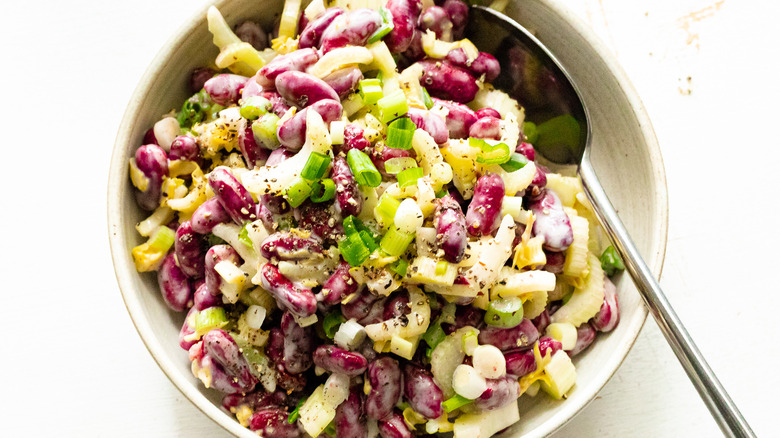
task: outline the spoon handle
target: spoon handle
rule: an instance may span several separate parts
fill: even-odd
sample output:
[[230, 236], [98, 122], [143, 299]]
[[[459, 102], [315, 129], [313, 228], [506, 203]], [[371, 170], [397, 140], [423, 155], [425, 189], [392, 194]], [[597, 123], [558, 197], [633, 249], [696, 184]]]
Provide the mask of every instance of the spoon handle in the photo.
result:
[[624, 262], [626, 268], [650, 311], [696, 389], [726, 437], [756, 437], [749, 425], [719, 381], [676, 314], [650, 269], [645, 263], [609, 200], [597, 177], [586, 152], [580, 165], [579, 172], [585, 193], [592, 204], [595, 213], [613, 245]]

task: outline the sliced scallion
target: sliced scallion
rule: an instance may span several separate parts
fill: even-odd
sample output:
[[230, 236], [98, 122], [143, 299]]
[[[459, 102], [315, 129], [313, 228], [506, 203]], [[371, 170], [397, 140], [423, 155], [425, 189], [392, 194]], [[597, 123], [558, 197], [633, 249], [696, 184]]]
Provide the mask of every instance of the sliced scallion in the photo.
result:
[[385, 224], [388, 225], [393, 222], [395, 215], [397, 210], [400, 205], [400, 201], [390, 196], [386, 193], [383, 193], [376, 207], [376, 211], [383, 219]]
[[426, 88], [422, 87], [422, 92], [423, 102], [427, 109], [431, 109], [433, 107], [434, 103], [429, 93]]
[[409, 264], [406, 260], [400, 259], [388, 266], [388, 269], [400, 276], [403, 277], [406, 275]]
[[391, 94], [383, 97], [377, 101], [377, 105], [381, 113], [382, 121], [384, 123], [388, 123], [397, 118], [404, 116], [408, 111], [408, 104], [406, 96], [402, 90], [397, 90]]
[[379, 245], [389, 256], [399, 256], [403, 254], [411, 243], [415, 236], [413, 233], [407, 233], [400, 231], [397, 227], [393, 226], [388, 231], [382, 238]]
[[521, 169], [528, 163], [528, 159], [523, 155], [519, 153], [515, 152], [510, 155], [509, 161], [508, 161], [499, 165], [505, 170], [510, 173]]
[[491, 326], [502, 328], [514, 328], [522, 322], [524, 314], [522, 300], [517, 297], [508, 297], [506, 298], [499, 298], [493, 299], [490, 303], [484, 318], [485, 323]]
[[328, 201], [334, 198], [336, 189], [335, 188], [335, 184], [332, 179], [326, 178], [319, 181], [315, 181], [312, 185], [312, 191], [310, 195], [310, 200], [315, 203], [319, 203]]
[[406, 117], [402, 117], [392, 122], [388, 126], [386, 144], [390, 148], [407, 150], [412, 148], [412, 140], [414, 133], [417, 128], [410, 118]]
[[249, 120], [256, 120], [270, 111], [272, 106], [269, 100], [261, 96], [251, 96], [244, 100], [240, 108], [240, 116]]
[[286, 190], [284, 195], [290, 205], [294, 208], [299, 206], [308, 198], [312, 191], [312, 184], [300, 177], [297, 177]]
[[316, 180], [322, 178], [327, 170], [331, 162], [331, 157], [328, 155], [320, 153], [315, 151], [310, 154], [301, 173], [301, 177], [308, 180]]
[[339, 251], [346, 262], [347, 261], [353, 267], [358, 266], [364, 262], [368, 258], [371, 253], [368, 248], [358, 235], [353, 235], [346, 238], [338, 243]]
[[600, 257], [601, 265], [606, 275], [611, 277], [613, 275], [619, 270], [624, 270], [625, 266], [615, 250], [614, 246], [610, 245], [611, 246], [607, 247]]
[[381, 82], [379, 79], [364, 79], [359, 82], [358, 88], [360, 96], [365, 104], [369, 105], [377, 103], [379, 100], [383, 98], [383, 94]]
[[457, 394], [456, 395], [447, 400], [442, 403], [442, 408], [448, 413], [453, 411], [473, 402], [474, 401]]
[[393, 18], [390, 12], [385, 8], [380, 8], [379, 11], [383, 21], [381, 26], [370, 36], [366, 43], [370, 44], [379, 41], [385, 36], [391, 32], [394, 28]]
[[371, 187], [378, 187], [381, 183], [382, 179], [380, 174], [368, 156], [358, 149], [350, 149], [347, 155], [347, 162], [358, 184]]
[[498, 143], [492, 144], [483, 139], [469, 137], [469, 146], [478, 148], [482, 151], [477, 157], [477, 162], [481, 164], [499, 164], [507, 162], [510, 158], [510, 149], [508, 145], [504, 143]]
[[323, 329], [328, 339], [333, 339], [339, 327], [342, 323], [346, 322], [346, 318], [342, 315], [340, 311], [336, 310], [328, 314], [323, 320]]
[[414, 167], [402, 171], [397, 175], [397, 179], [400, 187], [403, 188], [416, 184], [418, 179], [423, 177], [423, 169], [419, 167]]
[[385, 161], [385, 171], [390, 174], [394, 175], [399, 173], [404, 170], [411, 168], [418, 167], [417, 163], [415, 159], [410, 157], [395, 157]]
[[250, 226], [251, 222], [246, 221], [239, 234], [238, 239], [242, 243], [250, 248], [254, 247], [253, 246], [253, 243], [249, 236], [249, 232], [248, 227]]
[[157, 230], [150, 238], [147, 242], [150, 252], [161, 252], [159, 253], [167, 252], [173, 244], [175, 239], [175, 231], [166, 226], [160, 226]]

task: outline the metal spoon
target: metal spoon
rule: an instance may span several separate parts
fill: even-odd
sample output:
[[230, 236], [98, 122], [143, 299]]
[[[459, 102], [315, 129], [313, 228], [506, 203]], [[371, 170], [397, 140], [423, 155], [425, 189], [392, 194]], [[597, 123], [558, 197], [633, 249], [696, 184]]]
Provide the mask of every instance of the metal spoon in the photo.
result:
[[696, 389], [725, 435], [729, 437], [755, 437], [754, 433], [709, 366], [672, 308], [655, 278], [638, 251], [600, 184], [590, 160], [591, 136], [588, 112], [573, 81], [551, 52], [527, 30], [506, 15], [482, 6], [472, 6], [467, 33], [481, 51], [495, 54], [502, 67], [502, 74], [492, 83], [499, 89], [506, 91], [524, 105], [527, 119], [537, 124], [548, 123], [547, 137], [540, 136], [535, 146], [546, 159], [559, 164], [575, 164], [585, 192], [600, 222], [620, 256], [641, 295]]

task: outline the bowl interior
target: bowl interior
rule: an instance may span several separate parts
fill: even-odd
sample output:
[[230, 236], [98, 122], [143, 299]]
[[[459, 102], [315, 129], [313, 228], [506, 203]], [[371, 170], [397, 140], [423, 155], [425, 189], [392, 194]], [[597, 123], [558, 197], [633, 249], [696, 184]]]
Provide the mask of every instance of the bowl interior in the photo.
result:
[[[506, 12], [535, 33], [556, 55], [578, 84], [591, 114], [594, 143], [593, 160], [602, 182], [650, 267], [660, 275], [666, 243], [667, 217], [666, 187], [662, 161], [649, 121], [635, 93], [604, 49], [567, 11], [551, 1], [528, 0], [512, 3]], [[228, 414], [220, 409], [220, 395], [215, 391], [207, 390], [192, 376], [186, 353], [178, 345], [178, 333], [184, 316], [170, 312], [160, 296], [155, 275], [135, 273], [129, 250], [142, 241], [133, 227], [145, 216], [136, 206], [128, 176], [127, 161], [141, 143], [145, 131], [164, 114], [177, 107], [188, 95], [187, 85], [190, 71], [196, 67], [212, 64], [217, 53], [205, 24], [205, 10], [187, 22], [165, 46], [144, 75], [125, 113], [113, 153], [108, 192], [108, 214], [110, 241], [117, 278], [129, 312], [146, 346], [171, 381], [205, 414], [237, 436], [257, 436], [243, 428]], [[647, 313], [629, 278], [618, 280], [621, 322], [613, 332], [598, 337], [594, 345], [576, 359], [579, 382], [566, 401], [558, 402], [543, 396], [521, 399], [521, 421], [504, 433], [504, 437], [535, 437], [549, 434], [571, 418], [592, 399], [621, 363], [637, 336]], [[283, 3], [269, 0], [235, 0], [216, 3], [230, 24], [249, 18], [262, 21], [268, 29]]]

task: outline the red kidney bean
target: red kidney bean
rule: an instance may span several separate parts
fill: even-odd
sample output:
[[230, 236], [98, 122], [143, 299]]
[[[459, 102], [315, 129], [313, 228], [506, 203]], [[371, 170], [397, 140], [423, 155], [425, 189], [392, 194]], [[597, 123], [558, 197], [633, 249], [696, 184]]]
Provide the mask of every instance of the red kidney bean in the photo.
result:
[[418, 62], [423, 68], [424, 72], [421, 78], [421, 84], [427, 89], [431, 96], [446, 100], [450, 100], [461, 103], [467, 103], [473, 100], [479, 89], [477, 85], [476, 80], [469, 72], [459, 67], [453, 66], [448, 61], [434, 60], [423, 60]]
[[384, 303], [383, 310], [382, 320], [389, 320], [407, 314], [411, 313], [411, 310], [408, 292], [404, 290], [400, 290], [399, 292], [393, 294], [391, 298]]
[[256, 82], [265, 89], [269, 90], [274, 88], [276, 77], [280, 74], [289, 71], [304, 71], [310, 66], [314, 64], [319, 58], [318, 52], [312, 48], [302, 48], [302, 49], [294, 51], [286, 55], [278, 56], [261, 68], [255, 78]]
[[435, 106], [444, 108], [448, 112], [445, 118], [447, 128], [449, 132], [449, 138], [453, 138], [458, 139], [467, 137], [471, 126], [477, 121], [476, 113], [465, 105], [455, 102], [433, 98]]
[[278, 268], [266, 262], [261, 268], [261, 281], [263, 288], [267, 290], [277, 301], [283, 307], [300, 317], [310, 316], [316, 312], [317, 302], [315, 297], [311, 290], [294, 284], [282, 274], [279, 272]]
[[469, 129], [469, 137], [484, 139], [500, 140], [501, 138], [500, 120], [493, 117], [485, 117], [477, 120]]
[[196, 93], [203, 89], [205, 82], [218, 73], [216, 71], [208, 67], [200, 67], [194, 69], [191, 74], [189, 83], [190, 89], [193, 93]]
[[256, 50], [261, 51], [267, 47], [267, 35], [265, 32], [257, 23], [247, 20], [236, 26], [234, 33], [243, 41], [248, 43], [253, 46]]
[[480, 344], [489, 344], [494, 346], [505, 352], [514, 350], [531, 348], [535, 342], [539, 339], [539, 333], [531, 321], [527, 319], [523, 319], [519, 325], [513, 328], [504, 329], [492, 326], [487, 326], [480, 331], [478, 338]]
[[[537, 368], [533, 350], [520, 351], [505, 353], [506, 366], [507, 374], [519, 377], [524, 376], [536, 370]], [[553, 354], [562, 349], [561, 343], [549, 337], [541, 337], [539, 341], [541, 355]]]
[[205, 281], [199, 281], [195, 288], [195, 292], [193, 298], [193, 308], [199, 311], [212, 307], [219, 306], [223, 303], [220, 298], [209, 291]]
[[403, 54], [404, 58], [411, 64], [425, 58], [426, 55], [423, 48], [422, 43], [422, 32], [418, 30], [414, 32], [412, 39], [408, 48]]
[[341, 305], [341, 311], [343, 316], [347, 319], [352, 319], [361, 320], [368, 316], [374, 303], [381, 299], [372, 293], [366, 288], [365, 288], [356, 295], [347, 303]]
[[[290, 108], [290, 106], [282, 96], [277, 92], [273, 90], [267, 90], [262, 92], [261, 96], [267, 99], [271, 102], [271, 112], [281, 118]], [[265, 146], [271, 148], [268, 144]], [[279, 145], [273, 145], [275, 147]]]
[[196, 209], [190, 220], [193, 231], [202, 234], [210, 233], [213, 228], [218, 224], [227, 222], [231, 220], [230, 216], [222, 206], [217, 197], [214, 197], [207, 200]]
[[207, 251], [205, 259], [205, 281], [208, 291], [215, 296], [220, 294], [221, 277], [214, 268], [220, 261], [227, 261], [231, 262], [237, 266], [241, 264], [241, 259], [237, 252], [229, 245], [214, 245]]
[[440, 388], [436, 384], [432, 376], [424, 369], [416, 366], [407, 364], [404, 368], [404, 394], [405, 398], [414, 411], [429, 419], [439, 418], [444, 412], [441, 404], [443, 400], [443, 394]]
[[582, 323], [577, 329], [577, 340], [575, 345], [572, 350], [566, 352], [572, 357], [575, 356], [586, 349], [594, 342], [596, 335], [596, 330], [588, 323]]
[[496, 110], [492, 108], [482, 108], [478, 110], [475, 112], [477, 119], [480, 119], [484, 117], [492, 117], [496, 118], [501, 119], [501, 117], [500, 113]]
[[335, 305], [341, 302], [342, 299], [351, 294], [357, 292], [359, 285], [355, 279], [349, 274], [350, 265], [346, 262], [342, 261], [333, 273], [323, 285], [322, 292], [323, 302], [328, 305]]
[[322, 204], [306, 203], [296, 210], [299, 228], [310, 231], [325, 241], [333, 243], [343, 231], [340, 217], [329, 210], [329, 208]]
[[334, 181], [336, 189], [336, 196], [335, 205], [338, 211], [344, 216], [353, 215], [357, 217], [362, 209], [363, 199], [357, 183], [345, 158], [341, 156], [337, 156], [333, 163], [331, 174], [331, 179]]
[[543, 247], [548, 250], [560, 252], [565, 251], [571, 244], [573, 240], [573, 233], [569, 218], [563, 209], [561, 202], [557, 195], [552, 190], [544, 190], [541, 196], [536, 200], [530, 203], [529, 208], [533, 213], [535, 218], [533, 225], [533, 231], [535, 235], [544, 237], [545, 241]]
[[341, 118], [342, 112], [342, 108], [341, 103], [337, 100], [325, 99], [317, 102], [305, 108], [290, 119], [277, 127], [277, 136], [281, 144], [289, 150], [294, 151], [300, 150], [305, 141], [306, 127], [306, 117], [307, 111], [314, 111], [321, 115], [326, 124]]
[[148, 180], [148, 184], [145, 191], [135, 190], [137, 204], [143, 209], [149, 211], [155, 210], [160, 204], [162, 182], [164, 177], [168, 175], [168, 160], [165, 151], [159, 146], [155, 144], [146, 144], [137, 149], [135, 155], [135, 162], [136, 166], [144, 175]]
[[449, 134], [445, 120], [442, 117], [435, 113], [415, 108], [410, 108], [408, 114], [408, 115], [417, 128], [425, 131], [429, 133], [437, 144], [443, 144], [447, 142], [449, 138]]
[[192, 304], [192, 289], [188, 279], [185, 274], [176, 263], [176, 258], [174, 253], [170, 253], [165, 258], [158, 271], [158, 282], [162, 295], [168, 307], [175, 311], [180, 312], [186, 310], [188, 306]]
[[203, 278], [205, 266], [204, 261], [206, 249], [204, 240], [202, 236], [194, 232], [190, 221], [185, 221], [177, 228], [174, 244], [174, 249], [179, 266], [186, 275], [194, 279]]
[[241, 119], [239, 126], [239, 131], [238, 140], [239, 148], [249, 169], [260, 166], [265, 162], [269, 155], [270, 151], [262, 145], [258, 143], [255, 137], [251, 126], [251, 122], [245, 119]]
[[269, 332], [269, 340], [266, 349], [266, 353], [269, 358], [274, 364], [281, 365], [283, 360], [284, 336], [280, 328], [272, 328]]
[[248, 191], [229, 171], [222, 167], [218, 167], [209, 174], [209, 183], [216, 196], [219, 200], [221, 204], [233, 220], [240, 225], [245, 221], [256, 219], [255, 218], [256, 205], [251, 195]]
[[298, 438], [302, 436], [297, 423], [290, 424], [288, 421], [289, 414], [287, 411], [277, 408], [266, 408], [253, 413], [249, 420], [249, 428], [260, 436], [268, 438]]
[[403, 157], [413, 157], [413, 149], [406, 150], [387, 147], [388, 146], [383, 146], [374, 149], [370, 157], [373, 163], [377, 169], [383, 176], [388, 177], [392, 175], [386, 171], [385, 164], [388, 159]]
[[368, 432], [364, 416], [365, 415], [360, 387], [353, 387], [348, 398], [336, 408], [336, 414], [334, 420], [336, 431], [337, 438], [364, 438], [368, 436]]
[[363, 129], [355, 124], [349, 123], [345, 125], [344, 136], [344, 143], [338, 150], [346, 155], [349, 150], [356, 149], [363, 151], [371, 146], [371, 143], [365, 138]]
[[468, 326], [477, 327], [481, 325], [484, 318], [485, 311], [472, 306], [458, 306], [455, 315], [455, 324], [443, 324], [443, 328], [447, 334], [449, 334], [461, 328]]
[[419, 27], [422, 34], [427, 30], [431, 30], [435, 34], [437, 39], [448, 41], [452, 41], [452, 30], [453, 24], [447, 12], [441, 6], [432, 6], [423, 11], [423, 12], [419, 19]]
[[609, 278], [605, 276], [604, 278], [605, 286], [605, 292], [604, 301], [598, 313], [592, 318], [591, 323], [595, 329], [601, 332], [608, 332], [614, 329], [618, 323], [620, 318], [618, 300], [616, 287]]
[[531, 184], [532, 187], [538, 190], [546, 186], [547, 179], [546, 174], [548, 170], [543, 166], [536, 164], [536, 172]]
[[243, 392], [248, 392], [252, 390], [258, 382], [251, 371], [250, 366], [242, 354], [239, 346], [228, 333], [221, 329], [213, 329], [203, 336], [203, 345], [205, 352], [221, 365], [227, 374], [231, 376], [234, 380], [241, 388]]
[[232, 74], [221, 74], [212, 78], [205, 82], [204, 88], [214, 102], [226, 107], [237, 103], [241, 96], [241, 92], [249, 78], [243, 76]]
[[189, 325], [188, 320], [191, 316], [199, 310], [193, 306], [189, 311], [183, 322], [179, 335], [179, 344], [182, 349], [189, 351], [199, 341], [195, 340], [189, 341], [184, 338], [195, 333], [194, 328]]
[[266, 352], [269, 358], [274, 363], [277, 376], [277, 386], [288, 393], [297, 392], [303, 390], [307, 382], [305, 374], [291, 374], [285, 369], [284, 360], [284, 346], [285, 338], [280, 328], [275, 328], [270, 331], [269, 341], [266, 348]]
[[143, 145], [150, 144], [159, 145], [155, 135], [154, 136], [154, 132], [153, 127], [147, 130], [144, 135], [142, 142]]
[[320, 41], [320, 47], [323, 54], [328, 52], [334, 49], [351, 45], [358, 46], [364, 46], [369, 38], [382, 25], [382, 18], [377, 10], [362, 8], [336, 17], [327, 27], [323, 32]]
[[209, 354], [205, 354], [200, 361], [200, 367], [203, 368], [208, 369], [211, 377], [210, 387], [225, 394], [233, 394], [246, 392], [239, 382], [227, 373], [223, 367]]
[[359, 324], [365, 326], [371, 324], [379, 323], [384, 321], [383, 317], [385, 310], [385, 305], [387, 301], [387, 297], [383, 297], [377, 301], [372, 304], [367, 315], [361, 319], [357, 321]]
[[311, 326], [304, 328], [297, 324], [292, 313], [287, 311], [282, 315], [281, 325], [281, 329], [284, 336], [283, 361], [286, 371], [292, 374], [299, 374], [309, 369], [312, 365], [312, 361], [313, 335]]
[[535, 318], [531, 320], [537, 329], [539, 333], [544, 333], [547, 327], [551, 323], [549, 310], [545, 309], [544, 311]]
[[352, 377], [357, 376], [366, 371], [368, 364], [367, 360], [359, 353], [350, 351], [331, 345], [321, 345], [314, 351], [313, 360], [316, 365], [332, 373], [344, 374]]
[[485, 52], [480, 52], [476, 58], [472, 60], [469, 59], [465, 51], [461, 48], [457, 48], [449, 51], [445, 59], [452, 65], [460, 68], [470, 73], [473, 77], [478, 78], [484, 76], [485, 82], [491, 82], [497, 78], [500, 73], [500, 65], [495, 57]]
[[473, 402], [475, 407], [482, 411], [495, 409], [516, 401], [520, 395], [520, 389], [518, 381], [514, 377], [505, 376], [497, 379], [486, 379], [487, 385], [487, 389]]
[[378, 426], [379, 432], [382, 438], [412, 438], [413, 436], [412, 432], [406, 422], [400, 410], [396, 409], [392, 411], [390, 416], [383, 420], [378, 422]]
[[398, 362], [394, 359], [388, 356], [383, 356], [370, 363], [367, 372], [367, 378], [371, 386], [371, 390], [367, 396], [365, 405], [368, 416], [377, 420], [382, 420], [388, 418], [393, 412], [393, 408], [400, 399], [402, 391], [402, 382], [403, 378]]
[[373, 362], [378, 357], [378, 353], [374, 350], [373, 346], [373, 342], [370, 338], [366, 338], [362, 344], [356, 348], [356, 352], [357, 351], [362, 354], [366, 358], [369, 363]]
[[472, 236], [483, 236], [491, 234], [498, 226], [500, 221], [500, 213], [505, 192], [503, 180], [498, 174], [487, 173], [479, 178], [475, 187], [473, 197], [467, 211], [465, 218], [468, 233]]
[[321, 255], [323, 251], [321, 243], [316, 237], [303, 237], [298, 233], [293, 233], [289, 231], [281, 231], [268, 236], [261, 244], [260, 251], [262, 256], [269, 260], [273, 259], [280, 260], [304, 260], [312, 258], [316, 254]]
[[302, 28], [299, 39], [298, 48], [301, 49], [314, 47], [318, 47], [323, 33], [336, 18], [344, 14], [344, 9], [336, 7], [331, 7], [326, 10], [315, 19]]
[[326, 83], [336, 92], [340, 99], [346, 99], [358, 86], [359, 82], [363, 79], [363, 75], [360, 69], [356, 67], [348, 67], [335, 71], [322, 79]]
[[383, 39], [392, 53], [400, 53], [406, 51], [411, 43], [422, 8], [422, 4], [421, 0], [388, 0], [385, 6], [391, 13], [393, 22], [393, 30]]
[[231, 394], [223, 397], [222, 406], [229, 411], [243, 405], [248, 407], [254, 411], [256, 411], [267, 408], [273, 408], [285, 405], [288, 401], [286, 393], [277, 390], [271, 393], [266, 392], [259, 388], [252, 392], [247, 394]]
[[245, 85], [242, 91], [241, 95], [242, 99], [246, 100], [250, 97], [258, 96], [262, 96], [264, 90], [262, 86], [257, 82], [257, 77], [259, 73], [248, 80]]
[[457, 263], [462, 260], [465, 252], [467, 242], [466, 219], [459, 204], [449, 194], [436, 200], [436, 208], [434, 214], [433, 224], [436, 230], [436, 243], [438, 248], [444, 252], [444, 259], [452, 263]]
[[530, 143], [520, 142], [516, 148], [515, 152], [519, 153], [523, 155], [530, 161], [535, 161], [535, 151], [533, 147]]
[[462, 0], [447, 0], [442, 5], [443, 9], [447, 12], [453, 25], [452, 33], [454, 41], [462, 39], [464, 33], [468, 22], [469, 12], [469, 6]]
[[543, 269], [547, 271], [555, 274], [559, 274], [563, 273], [563, 269], [565, 261], [565, 253], [561, 252], [554, 252], [546, 250], [543, 250], [546, 256], [546, 263]]
[[[266, 207], [271, 214], [282, 214], [289, 211], [289, 205], [283, 196], [270, 194], [260, 195], [260, 201], [262, 205]], [[278, 148], [271, 152], [265, 164], [267, 166], [274, 166], [279, 164], [291, 157], [294, 154], [283, 148]], [[258, 217], [263, 217], [263, 213], [258, 213]], [[273, 229], [273, 227], [269, 227], [266, 223], [266, 228]], [[269, 219], [273, 222], [273, 217]]]
[[175, 138], [172, 143], [168, 155], [168, 160], [186, 160], [195, 162], [200, 164], [202, 160], [200, 156], [200, 149], [195, 138], [187, 135], [180, 135]]
[[339, 96], [325, 81], [307, 73], [294, 71], [288, 71], [277, 76], [275, 81], [276, 89], [288, 102], [293, 104], [299, 108], [303, 108], [316, 102], [321, 100], [328, 99], [338, 101]]

